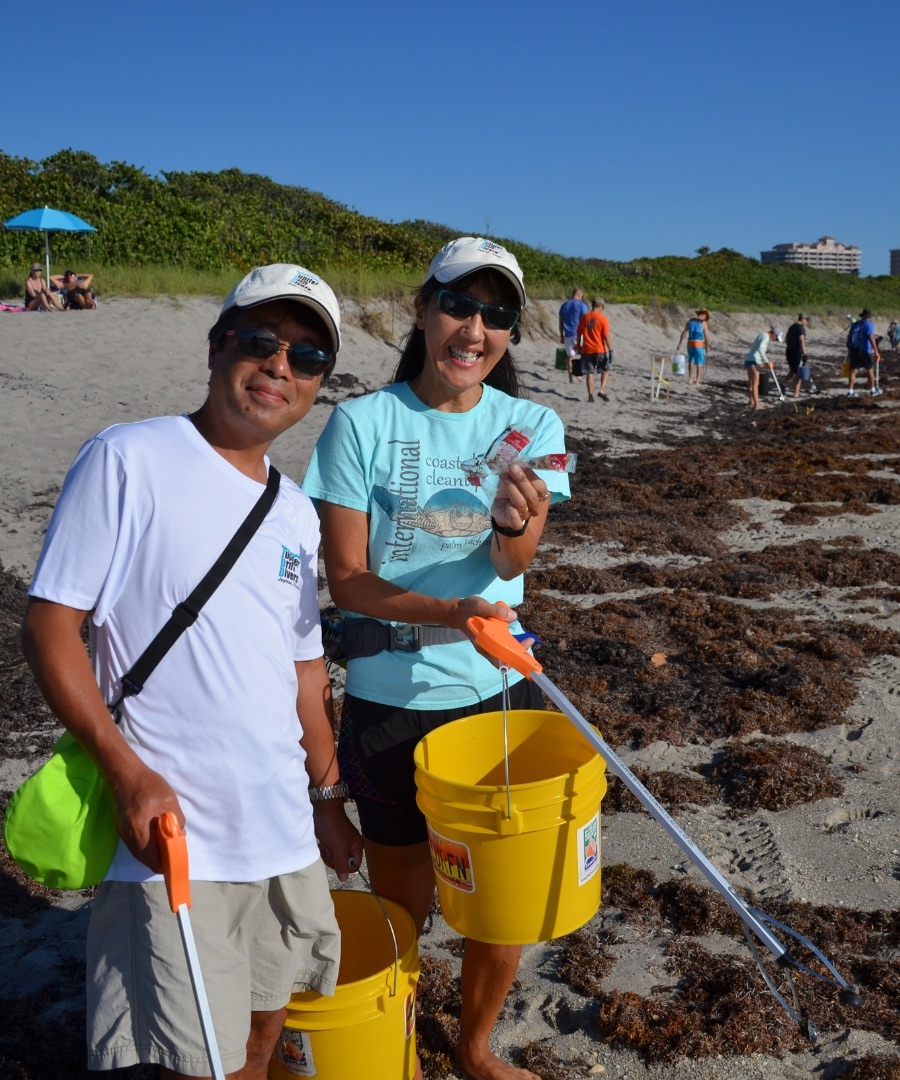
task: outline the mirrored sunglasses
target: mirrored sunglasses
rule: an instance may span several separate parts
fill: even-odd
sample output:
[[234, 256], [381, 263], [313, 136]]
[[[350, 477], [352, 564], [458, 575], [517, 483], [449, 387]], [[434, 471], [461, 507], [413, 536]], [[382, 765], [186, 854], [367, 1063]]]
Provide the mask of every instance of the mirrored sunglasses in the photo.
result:
[[239, 330], [227, 330], [224, 334], [236, 336], [238, 349], [245, 355], [258, 360], [265, 360], [284, 350], [291, 368], [299, 374], [309, 376], [328, 375], [334, 366], [334, 358], [314, 347], [298, 343], [292, 344], [281, 341], [271, 332], [256, 328], [246, 327]]
[[486, 327], [493, 329], [510, 331], [516, 326], [521, 314], [520, 309], [489, 303], [482, 303], [467, 295], [447, 290], [438, 290], [436, 294], [440, 310], [458, 319], [467, 319], [479, 312]]

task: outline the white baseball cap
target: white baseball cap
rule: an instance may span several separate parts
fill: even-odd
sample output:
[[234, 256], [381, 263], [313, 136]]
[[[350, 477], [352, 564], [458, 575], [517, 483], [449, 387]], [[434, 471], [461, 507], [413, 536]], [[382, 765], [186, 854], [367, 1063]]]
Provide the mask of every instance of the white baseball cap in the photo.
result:
[[340, 349], [340, 309], [334, 292], [320, 277], [305, 268], [291, 264], [270, 264], [252, 270], [234, 288], [224, 302], [220, 312], [220, 316], [233, 307], [253, 307], [273, 300], [286, 299], [295, 301], [308, 307], [323, 318], [332, 340], [333, 351], [336, 355]]
[[514, 255], [498, 243], [479, 237], [462, 237], [447, 244], [440, 250], [431, 263], [425, 280], [432, 278], [443, 284], [447, 284], [478, 270], [490, 268], [498, 271], [510, 280], [515, 287], [522, 307], [527, 303], [522, 271]]
[[783, 343], [784, 339], [783, 333], [781, 329], [777, 327], [772, 327], [769, 332], [773, 334], [779, 343]]

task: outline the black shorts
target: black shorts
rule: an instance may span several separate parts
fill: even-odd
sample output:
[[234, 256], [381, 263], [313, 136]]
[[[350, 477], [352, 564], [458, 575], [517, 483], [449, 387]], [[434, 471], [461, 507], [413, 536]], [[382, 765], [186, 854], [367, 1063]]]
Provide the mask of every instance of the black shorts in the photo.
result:
[[804, 359], [803, 355], [798, 353], [794, 355], [787, 355], [786, 358], [790, 374], [796, 377], [799, 368], [803, 363]]
[[874, 366], [874, 354], [866, 351], [850, 349], [850, 359], [851, 369], [857, 370], [862, 369], [871, 370]]
[[[366, 839], [389, 846], [403, 846], [427, 841], [427, 830], [424, 816], [416, 805], [414, 750], [421, 738], [429, 732], [451, 721], [483, 712], [502, 710], [502, 692], [482, 702], [447, 710], [415, 710], [368, 701], [346, 694], [343, 703], [338, 750], [341, 777], [347, 781], [359, 814], [361, 832]], [[544, 709], [543, 696], [537, 686], [527, 678], [510, 687], [510, 709]]]

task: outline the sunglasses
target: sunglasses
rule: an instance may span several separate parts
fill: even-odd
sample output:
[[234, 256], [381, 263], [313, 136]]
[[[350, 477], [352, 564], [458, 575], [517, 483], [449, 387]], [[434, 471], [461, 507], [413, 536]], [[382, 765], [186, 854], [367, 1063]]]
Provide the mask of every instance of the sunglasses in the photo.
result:
[[245, 355], [258, 360], [269, 359], [284, 350], [291, 368], [299, 374], [309, 376], [328, 375], [334, 366], [334, 358], [314, 347], [298, 343], [292, 344], [281, 341], [272, 332], [250, 327], [237, 330], [226, 330], [225, 335], [236, 336], [238, 349]]
[[521, 314], [520, 309], [489, 303], [482, 303], [467, 295], [447, 290], [438, 290], [436, 294], [438, 306], [443, 312], [459, 319], [467, 319], [479, 312], [486, 327], [493, 329], [510, 331], [516, 326]]

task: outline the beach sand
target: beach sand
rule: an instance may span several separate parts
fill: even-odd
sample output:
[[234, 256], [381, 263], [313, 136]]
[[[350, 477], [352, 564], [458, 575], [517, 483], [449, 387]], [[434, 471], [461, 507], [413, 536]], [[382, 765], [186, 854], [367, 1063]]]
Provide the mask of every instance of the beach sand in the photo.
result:
[[[555, 368], [557, 303], [532, 304], [516, 354], [527, 395], [557, 410], [581, 456], [570, 503], [554, 510], [529, 580], [524, 614], [543, 639], [545, 670], [640, 775], [742, 895], [806, 933], [862, 988], [863, 1008], [852, 1011], [798, 978], [799, 993], [818, 1019], [819, 1042], [809, 1046], [765, 988], [733, 918], [660, 826], [626, 799], [615, 779], [603, 803], [603, 904], [585, 932], [567, 940], [526, 946], [518, 980], [496, 1031], [497, 1052], [528, 1062], [546, 1077], [710, 1078], [896, 1077], [900, 946], [900, 755], [896, 699], [900, 664], [900, 532], [895, 356], [885, 362], [883, 398], [848, 403], [840, 375], [843, 320], [813, 320], [808, 341], [820, 394], [748, 411], [741, 357], [756, 334], [784, 317], [712, 312], [712, 356], [701, 388], [676, 375], [654, 398], [650, 357], [672, 354], [689, 311], [608, 305], [616, 357], [607, 402], [587, 403], [583, 386]], [[23, 593], [66, 469], [83, 440], [110, 423], [193, 409], [205, 396], [205, 335], [218, 313], [212, 299], [105, 300], [95, 313], [0, 314], [0, 376], [5, 401], [0, 463], [0, 553], [3, 605], [0, 795], [5, 799], [41, 758], [56, 725], [41, 707], [15, 644]], [[1, 876], [0, 1077], [82, 1076], [76, 1033], [83, 1015], [83, 937], [90, 897], [29, 889], [5, 864]], [[410, 302], [345, 303], [345, 341], [336, 372], [307, 419], [273, 446], [273, 462], [297, 480], [333, 404], [389, 382]], [[425, 972], [420, 1037], [428, 1077], [457, 1075], [444, 1052], [455, 1023], [459, 943], [438, 915], [420, 945]]]

